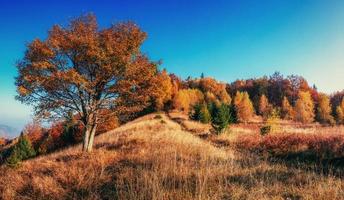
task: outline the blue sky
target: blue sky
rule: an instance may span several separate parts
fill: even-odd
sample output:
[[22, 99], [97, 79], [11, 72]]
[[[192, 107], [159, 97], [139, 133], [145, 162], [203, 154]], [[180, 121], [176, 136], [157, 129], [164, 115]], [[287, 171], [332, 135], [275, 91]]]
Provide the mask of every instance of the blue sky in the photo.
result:
[[190, 75], [195, 77], [204, 72], [206, 76], [212, 76], [222, 81], [231, 82], [237, 79], [256, 77], [271, 74], [275, 71], [279, 71], [286, 75], [297, 74], [304, 76], [312, 84], [316, 84], [320, 91], [330, 93], [344, 88], [344, 0], [275, 0], [245, 1], [241, 0], [233, 1], [226, 0], [220, 1], [173, 0], [159, 1], [127, 1], [77, 0], [69, 1], [65, 0], [53, 1], [10, 1], [0, 0], [0, 124], [5, 124], [19, 128], [29, 121], [31, 113], [30, 108], [14, 100], [15, 93], [14, 80], [16, 73], [15, 62], [23, 56], [26, 44], [36, 38], [45, 38], [47, 31], [53, 24], [65, 24], [72, 18], [92, 11], [98, 18], [99, 23], [102, 27], [124, 20], [132, 20], [148, 33], [148, 38], [142, 49], [154, 60], [162, 59], [163, 63], [162, 67], [184, 78]]

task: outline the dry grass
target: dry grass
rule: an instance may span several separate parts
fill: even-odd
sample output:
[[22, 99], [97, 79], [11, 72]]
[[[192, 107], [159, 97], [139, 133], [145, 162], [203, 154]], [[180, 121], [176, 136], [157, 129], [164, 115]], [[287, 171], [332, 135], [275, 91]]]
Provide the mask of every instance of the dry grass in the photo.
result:
[[334, 176], [324, 175], [311, 171], [286, 166], [282, 163], [272, 163], [259, 157], [249, 154], [245, 154], [230, 147], [215, 147], [211, 141], [202, 139], [162, 114], [158, 117], [153, 114], [138, 119], [96, 138], [95, 149], [92, 154], [84, 155], [80, 153], [80, 145], [53, 154], [24, 162], [19, 169], [0, 168], [0, 199], [325, 199], [344, 199], [344, 181]]

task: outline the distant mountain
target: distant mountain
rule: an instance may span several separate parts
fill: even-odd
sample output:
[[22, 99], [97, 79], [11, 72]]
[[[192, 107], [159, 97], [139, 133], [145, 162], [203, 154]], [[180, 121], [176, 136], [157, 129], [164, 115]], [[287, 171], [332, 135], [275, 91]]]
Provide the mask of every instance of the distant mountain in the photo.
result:
[[18, 135], [18, 130], [15, 129], [15, 128], [5, 125], [0, 124], [0, 137], [11, 138]]

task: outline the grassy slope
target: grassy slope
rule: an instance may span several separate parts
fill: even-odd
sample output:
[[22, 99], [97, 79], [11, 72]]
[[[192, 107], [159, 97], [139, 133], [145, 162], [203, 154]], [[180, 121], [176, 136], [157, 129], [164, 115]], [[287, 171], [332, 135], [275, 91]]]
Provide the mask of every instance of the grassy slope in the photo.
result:
[[[311, 172], [289, 168], [282, 164], [272, 164], [257, 157], [248, 155], [244, 155], [229, 147], [218, 147], [211, 142], [203, 139], [188, 131], [188, 127], [196, 127], [201, 130], [202, 126], [189, 122], [181, 126], [161, 113], [160, 118], [153, 114], [138, 119], [96, 138], [94, 153], [85, 156], [80, 151], [81, 147], [77, 146], [46, 156], [27, 161], [18, 169], [0, 168], [0, 199], [288, 199], [344, 199], [344, 181], [339, 178], [321, 175]], [[206, 133], [207, 126], [203, 129]]]

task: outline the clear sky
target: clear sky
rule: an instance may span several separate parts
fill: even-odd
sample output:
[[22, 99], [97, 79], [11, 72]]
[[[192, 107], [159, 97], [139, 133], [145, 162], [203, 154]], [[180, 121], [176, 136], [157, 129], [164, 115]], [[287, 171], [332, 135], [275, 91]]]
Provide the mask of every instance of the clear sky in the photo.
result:
[[297, 74], [304, 76], [311, 84], [315, 83], [320, 91], [331, 93], [344, 88], [344, 0], [255, 0], [249, 1], [210, 0], [206, 1], [198, 0], [158, 0], [154, 1], [120, 0], [104, 1], [100, 0], [18, 1], [0, 0], [0, 123], [20, 128], [31, 118], [30, 108], [14, 100], [15, 93], [14, 80], [16, 73], [15, 62], [22, 57], [27, 43], [37, 37], [42, 38], [46, 37], [47, 30], [54, 24], [65, 24], [72, 18], [92, 11], [97, 17], [101, 26], [106, 26], [124, 20], [132, 20], [148, 33], [148, 38], [143, 47], [143, 51], [147, 53], [152, 59], [164, 61], [162, 67], [184, 78], [190, 75], [195, 77], [204, 72], [206, 76], [212, 76], [222, 81], [231, 82], [237, 79], [257, 77], [271, 74], [276, 70], [286, 75]]

